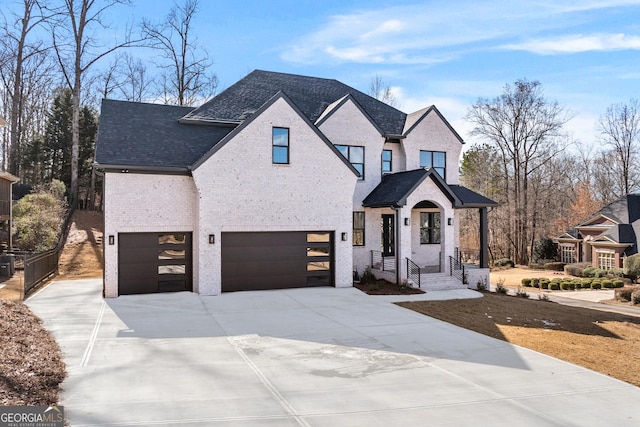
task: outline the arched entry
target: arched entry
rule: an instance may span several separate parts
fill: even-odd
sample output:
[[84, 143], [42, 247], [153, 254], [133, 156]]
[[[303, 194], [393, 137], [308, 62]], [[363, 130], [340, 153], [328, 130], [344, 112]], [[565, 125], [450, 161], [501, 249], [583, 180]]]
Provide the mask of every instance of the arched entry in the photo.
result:
[[412, 234], [411, 259], [425, 272], [438, 272], [442, 271], [444, 248], [445, 234], [444, 220], [444, 211], [442, 207], [433, 201], [423, 200], [413, 206], [411, 213]]

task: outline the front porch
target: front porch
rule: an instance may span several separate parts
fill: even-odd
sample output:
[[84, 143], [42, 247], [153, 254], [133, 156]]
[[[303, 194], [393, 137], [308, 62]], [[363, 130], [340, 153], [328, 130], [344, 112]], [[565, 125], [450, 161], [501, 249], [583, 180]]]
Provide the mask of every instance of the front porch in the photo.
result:
[[[468, 286], [474, 288], [479, 284], [488, 284], [488, 230], [487, 221], [488, 207], [496, 204], [492, 201], [459, 185], [447, 185], [435, 171], [428, 169], [394, 174], [384, 177], [383, 182], [362, 202], [369, 227], [369, 235], [380, 236], [376, 240], [368, 238], [369, 267], [376, 276], [397, 283], [406, 282], [423, 289], [439, 290], [444, 289], [457, 289]], [[462, 253], [458, 249], [460, 228], [458, 209], [479, 208], [479, 233], [480, 249], [477, 257], [479, 265], [472, 267], [462, 263]], [[356, 268], [363, 265], [355, 263]], [[379, 228], [375, 230], [376, 223]]]

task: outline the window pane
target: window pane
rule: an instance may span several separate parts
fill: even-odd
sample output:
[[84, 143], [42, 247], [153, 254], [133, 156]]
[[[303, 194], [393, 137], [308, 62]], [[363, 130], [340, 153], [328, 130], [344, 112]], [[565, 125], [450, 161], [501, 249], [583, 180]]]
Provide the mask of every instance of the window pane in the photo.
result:
[[330, 242], [330, 233], [308, 233], [307, 236], [307, 242]]
[[167, 265], [163, 266], [158, 266], [158, 275], [173, 274], [185, 274], [186, 272], [186, 266], [184, 265]]
[[307, 265], [307, 271], [325, 271], [330, 270], [330, 261], [314, 261], [312, 262], [308, 262]]
[[363, 246], [364, 244], [364, 230], [353, 230], [352, 239], [352, 244], [355, 246]]
[[350, 162], [355, 163], [364, 163], [364, 147], [357, 147], [353, 146], [349, 148], [349, 158]]
[[158, 259], [162, 260], [167, 259], [185, 259], [186, 250], [161, 250], [159, 251], [158, 252]]
[[283, 128], [273, 128], [273, 145], [276, 146], [288, 146], [289, 142], [289, 129]]
[[432, 166], [431, 157], [431, 152], [424, 151], [420, 151], [420, 167], [430, 167]]
[[383, 150], [382, 157], [383, 160], [387, 161], [391, 161], [392, 155], [392, 154], [391, 150]]
[[364, 169], [363, 164], [352, 164], [354, 168], [358, 171], [359, 175], [360, 175], [358, 179], [361, 180], [365, 179], [364, 178]]
[[433, 166], [436, 167], [440, 167], [444, 168], [446, 166], [446, 162], [445, 153], [443, 152], [433, 152]]
[[336, 145], [335, 147], [337, 148], [344, 157], [348, 159], [349, 158], [348, 153], [348, 146], [340, 145]]
[[443, 178], [445, 178], [445, 169], [443, 168], [434, 168], [435, 171]]
[[186, 240], [186, 235], [184, 234], [160, 234], [158, 237], [158, 243], [162, 245], [163, 244], [185, 244]]
[[273, 163], [280, 164], [287, 164], [288, 162], [288, 147], [273, 146]]
[[353, 215], [353, 228], [356, 229], [363, 229], [364, 227], [364, 221], [365, 215], [364, 217], [364, 212], [354, 212]]
[[308, 247], [307, 250], [307, 256], [329, 256], [330, 254], [330, 248], [328, 247], [313, 247], [315, 248]]

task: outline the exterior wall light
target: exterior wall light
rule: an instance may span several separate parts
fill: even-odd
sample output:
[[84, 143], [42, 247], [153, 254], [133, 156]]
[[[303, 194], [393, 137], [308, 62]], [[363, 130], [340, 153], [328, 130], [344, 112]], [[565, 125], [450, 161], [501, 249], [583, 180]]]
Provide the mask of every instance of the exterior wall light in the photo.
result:
[[108, 238], [108, 244], [110, 245], [114, 245], [115, 243], [115, 236], [113, 235], [109, 235]]
[[341, 235], [341, 240], [343, 241], [347, 241], [347, 238], [348, 236], [346, 232], [342, 232]]
[[208, 236], [208, 240], [209, 244], [215, 244], [215, 236], [214, 234], [211, 234]]
[[453, 225], [453, 218], [448, 218], [447, 222], [449, 226]]
[[410, 224], [410, 218], [404, 218], [404, 224], [405, 226], [409, 226]]

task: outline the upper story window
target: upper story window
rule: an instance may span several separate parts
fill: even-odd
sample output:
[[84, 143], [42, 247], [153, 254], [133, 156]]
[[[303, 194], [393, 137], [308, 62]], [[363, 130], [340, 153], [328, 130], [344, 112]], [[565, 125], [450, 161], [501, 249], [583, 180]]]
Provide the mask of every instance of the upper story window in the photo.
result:
[[272, 162], [275, 164], [289, 164], [289, 128], [284, 128], [274, 127], [272, 130]]
[[362, 146], [334, 145], [359, 173], [360, 175], [358, 179], [360, 180], [364, 180], [364, 147]]
[[430, 151], [420, 151], [420, 167], [423, 168], [427, 167], [432, 168], [439, 173], [442, 178], [446, 179], [446, 152]]
[[382, 153], [382, 161], [381, 168], [382, 174], [389, 173], [393, 172], [392, 171], [392, 151], [390, 150], [383, 150]]

